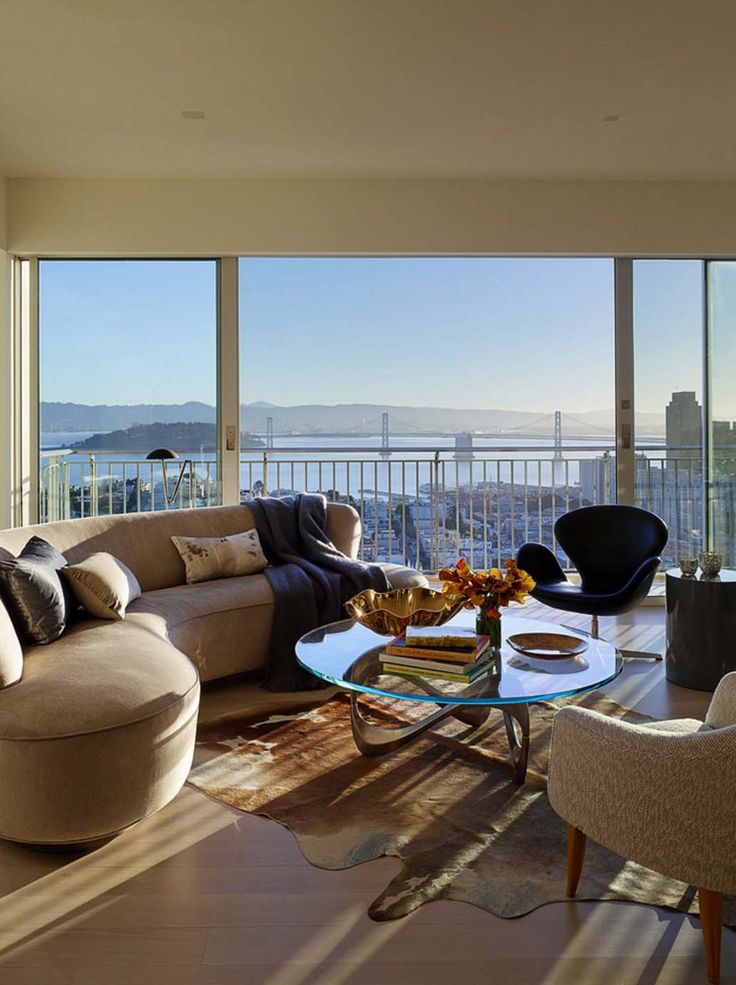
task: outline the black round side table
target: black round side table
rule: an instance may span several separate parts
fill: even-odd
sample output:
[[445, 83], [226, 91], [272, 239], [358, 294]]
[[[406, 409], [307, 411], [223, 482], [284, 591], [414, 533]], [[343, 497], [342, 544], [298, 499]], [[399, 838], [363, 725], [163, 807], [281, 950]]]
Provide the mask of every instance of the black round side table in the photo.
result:
[[667, 639], [666, 656], [666, 678], [673, 683], [696, 690], [713, 691], [724, 674], [736, 669], [736, 570], [723, 569], [717, 577], [706, 578], [699, 572], [693, 577], [685, 577], [677, 567], [666, 572]]

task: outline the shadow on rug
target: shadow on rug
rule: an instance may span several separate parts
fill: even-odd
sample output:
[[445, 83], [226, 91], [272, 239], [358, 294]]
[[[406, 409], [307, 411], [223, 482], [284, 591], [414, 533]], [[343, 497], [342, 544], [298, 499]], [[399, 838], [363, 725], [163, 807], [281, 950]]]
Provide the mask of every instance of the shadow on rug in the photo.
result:
[[[349, 699], [340, 694], [319, 706], [251, 720], [243, 718], [201, 730], [199, 741], [214, 757], [192, 770], [188, 782], [228, 806], [274, 819], [292, 831], [307, 861], [327, 869], [342, 869], [386, 855], [402, 859], [402, 869], [368, 908], [374, 920], [394, 920], [435, 899], [466, 901], [504, 918], [518, 917], [546, 903], [565, 899], [566, 825], [552, 810], [545, 791], [551, 723], [559, 705], [540, 703], [530, 709], [532, 737], [527, 783], [520, 787], [512, 780], [502, 716], [492, 711], [487, 723], [475, 731], [457, 723], [427, 733], [395, 754], [379, 759], [362, 758], [353, 744], [349, 719]], [[627, 900], [698, 913], [695, 889], [650, 871], [590, 842], [577, 898], [581, 900]], [[602, 695], [595, 693], [575, 702], [627, 720], [646, 720]], [[406, 720], [386, 707], [371, 709], [384, 724], [399, 724]], [[736, 924], [734, 900], [724, 900], [726, 924]]]

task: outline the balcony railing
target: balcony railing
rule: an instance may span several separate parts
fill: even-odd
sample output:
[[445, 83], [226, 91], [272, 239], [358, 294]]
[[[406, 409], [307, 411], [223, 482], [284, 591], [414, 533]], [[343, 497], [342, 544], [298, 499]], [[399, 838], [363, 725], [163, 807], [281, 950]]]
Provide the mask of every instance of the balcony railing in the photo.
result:
[[[217, 463], [215, 459], [194, 461], [193, 474], [180, 484], [174, 501], [169, 503], [165, 494], [161, 462], [146, 460], [145, 453], [100, 452], [81, 454], [65, 449], [41, 452], [39, 483], [39, 517], [42, 522], [64, 519], [197, 506], [210, 506], [218, 503]], [[173, 461], [168, 464], [170, 485], [173, 489], [180, 463]]]
[[[260, 495], [281, 496], [300, 491], [322, 492], [331, 500], [351, 503], [360, 514], [363, 526], [361, 557], [365, 560], [408, 564], [432, 572], [464, 555], [472, 566], [498, 566], [527, 540], [536, 540], [554, 549], [563, 564], [570, 564], [554, 540], [553, 527], [559, 515], [580, 506], [615, 502], [615, 461], [612, 447], [568, 446], [557, 459], [548, 445], [472, 449], [432, 448], [291, 448], [244, 451], [241, 456], [241, 501]], [[192, 453], [193, 473], [182, 482], [174, 504], [166, 502], [161, 463], [145, 460], [144, 454], [95, 452], [84, 456], [65, 451], [43, 452], [40, 479], [40, 517], [47, 520], [216, 504], [219, 500], [217, 462]], [[678, 458], [658, 447], [655, 458], [641, 452], [637, 457], [637, 503], [663, 516], [671, 531], [664, 564], [672, 564], [680, 553], [697, 553], [701, 544], [702, 476], [698, 461], [688, 455]], [[170, 480], [178, 471], [178, 462], [168, 464]]]

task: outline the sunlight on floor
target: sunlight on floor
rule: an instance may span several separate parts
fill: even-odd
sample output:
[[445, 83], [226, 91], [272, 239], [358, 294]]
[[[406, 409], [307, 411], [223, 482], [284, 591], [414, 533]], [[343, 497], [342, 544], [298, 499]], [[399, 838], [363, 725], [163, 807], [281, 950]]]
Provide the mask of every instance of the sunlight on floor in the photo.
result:
[[[342, 985], [348, 978], [352, 977], [355, 967], [366, 965], [373, 956], [377, 954], [388, 941], [403, 929], [412, 918], [410, 916], [389, 923], [371, 926], [370, 931], [349, 947], [344, 954], [340, 956], [340, 965], [328, 966], [320, 969], [320, 985]], [[379, 972], [374, 972], [377, 982], [380, 978]]]
[[[44, 930], [61, 933], [74, 923], [73, 913], [111, 890], [231, 824], [234, 817], [223, 814], [222, 807], [202, 797], [195, 800], [180, 797], [156, 815], [97, 850], [69, 861], [60, 861], [59, 868], [0, 898], [0, 954], [13, 947], [16, 954], [32, 946], [31, 939]], [[86, 910], [78, 919], [84, 919], [90, 911]]]
[[[621, 954], [621, 980], [652, 983], [657, 981], [661, 967], [673, 953], [680, 952], [681, 956], [692, 958], [693, 973], [699, 972], [702, 957], [699, 940], [693, 938], [693, 926], [676, 914], [669, 914], [646, 907], [623, 907], [616, 904], [577, 904], [574, 917], [578, 923], [577, 930], [573, 931], [567, 943], [560, 942], [560, 952], [555, 964], [540, 981], [538, 985], [569, 985], [573, 982], [579, 982], [583, 985], [610, 980], [611, 959]], [[571, 974], [571, 967], [580, 967], [580, 975]]]
[[329, 958], [338, 945], [343, 941], [364, 917], [364, 905], [357, 904], [346, 908], [344, 912], [327, 925], [315, 930], [309, 940], [289, 954], [288, 963], [284, 963], [275, 973], [268, 978], [264, 985], [301, 985], [311, 973]]

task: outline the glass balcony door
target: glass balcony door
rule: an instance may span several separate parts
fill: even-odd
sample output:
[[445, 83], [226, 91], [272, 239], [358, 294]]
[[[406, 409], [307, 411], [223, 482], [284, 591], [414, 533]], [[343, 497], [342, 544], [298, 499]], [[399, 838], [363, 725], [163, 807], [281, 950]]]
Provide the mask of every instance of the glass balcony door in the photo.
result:
[[725, 564], [732, 567], [736, 564], [736, 406], [736, 271], [736, 261], [712, 261], [707, 264], [707, 344], [708, 358], [706, 408], [707, 522], [709, 547], [721, 553]]
[[658, 260], [635, 260], [633, 266], [633, 300], [635, 411], [635, 504], [660, 515], [668, 525], [669, 539], [663, 559], [663, 568], [676, 565], [679, 554], [696, 554], [704, 546], [703, 457], [702, 453], [703, 403], [704, 262], [700, 260]]
[[[217, 415], [217, 261], [210, 260], [40, 260], [38, 281], [39, 405], [39, 447], [38, 514], [41, 521], [181, 507], [214, 505], [219, 501]], [[147, 457], [163, 447], [172, 455]]]
[[363, 522], [362, 558], [408, 563], [432, 572], [464, 555], [474, 567], [496, 566], [515, 554], [525, 541], [540, 541], [557, 550], [562, 564], [569, 563], [554, 539], [554, 523], [561, 514], [582, 506], [616, 501], [614, 334], [614, 261], [602, 258], [389, 257], [296, 258], [242, 258], [240, 262], [241, 498], [312, 491], [355, 506]]

